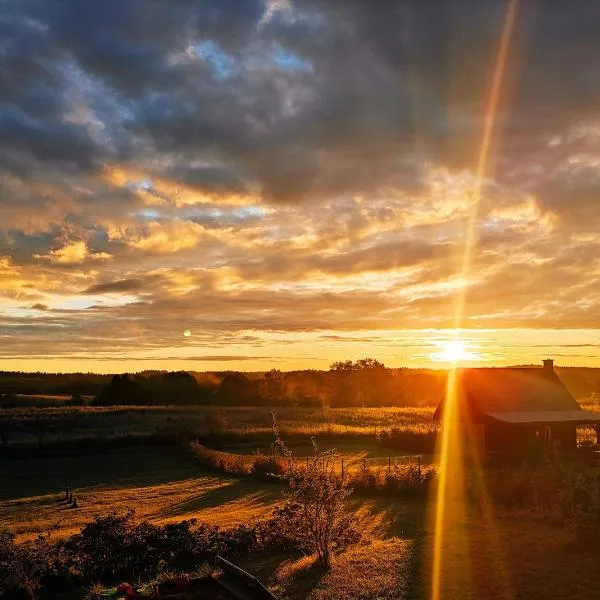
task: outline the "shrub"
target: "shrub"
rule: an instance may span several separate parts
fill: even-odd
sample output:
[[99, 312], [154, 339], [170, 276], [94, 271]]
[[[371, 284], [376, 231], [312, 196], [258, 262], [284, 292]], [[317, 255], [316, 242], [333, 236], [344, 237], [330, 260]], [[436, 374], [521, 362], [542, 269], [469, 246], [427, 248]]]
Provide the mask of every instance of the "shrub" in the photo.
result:
[[7, 598], [20, 598], [24, 600], [29, 595], [38, 587], [48, 568], [53, 566], [55, 558], [51, 550], [51, 546], [47, 536], [40, 536], [33, 541], [22, 544], [16, 544], [14, 535], [0, 531], [0, 595], [5, 594]]
[[227, 529], [190, 520], [164, 525], [157, 525], [144, 521], [136, 521], [133, 511], [120, 514], [115, 513], [96, 517], [82, 528], [81, 532], [65, 540], [52, 541], [48, 536], [41, 536], [34, 541], [17, 544], [13, 535], [0, 531], [0, 596], [16, 600], [30, 600], [23, 596], [39, 588], [49, 591], [64, 591], [77, 587], [88, 586], [86, 599], [93, 600], [98, 596], [99, 588], [93, 584], [101, 581], [105, 584], [115, 584], [121, 581], [151, 580], [168, 572], [188, 572], [196, 570], [199, 565], [213, 560], [219, 554], [234, 560], [252, 553], [294, 550], [298, 544], [287, 535], [287, 522], [282, 526], [283, 516], [275, 512], [271, 518], [251, 525], [240, 525]]
[[468, 485], [468, 496], [472, 504], [480, 506], [485, 502], [491, 502], [497, 507], [510, 510], [520, 510], [534, 508], [538, 510], [557, 511], [561, 510], [566, 499], [564, 495], [568, 476], [565, 470], [558, 465], [548, 463], [541, 467], [526, 466], [497, 469], [488, 468], [478, 477], [473, 476]]
[[351, 493], [347, 480], [336, 475], [334, 468], [337, 455], [333, 450], [320, 452], [313, 437], [314, 454], [307, 462], [306, 468], [298, 468], [290, 451], [281, 438], [275, 415], [273, 415], [276, 443], [287, 460], [287, 470], [285, 476], [289, 486], [287, 502], [277, 511], [278, 524], [283, 535], [297, 544], [299, 548], [316, 553], [319, 562], [326, 570], [330, 567], [332, 550], [357, 540], [359, 536], [356, 526], [356, 520], [347, 510], [346, 500]]
[[350, 473], [348, 479], [349, 483], [357, 493], [361, 493], [378, 489], [380, 486], [382, 479], [380, 471], [374, 469], [367, 463], [364, 461], [358, 470]]
[[278, 481], [286, 473], [287, 467], [286, 463], [282, 460], [272, 456], [257, 455], [254, 460], [250, 468], [250, 474], [254, 477], [262, 481]]
[[585, 548], [600, 549], [600, 476], [595, 476], [588, 472], [577, 471], [569, 474], [566, 479], [566, 487], [563, 493], [563, 508], [567, 518], [567, 523], [577, 539]]
[[25, 568], [24, 552], [16, 545], [14, 535], [5, 532], [0, 534], [0, 592], [8, 593], [30, 583]]
[[473, 477], [469, 483], [467, 492], [470, 503], [480, 508], [487, 502], [503, 510], [529, 510], [544, 511], [561, 517], [581, 544], [588, 548], [600, 549], [600, 477], [593, 472], [582, 468], [580, 464], [548, 460], [541, 466], [525, 465], [517, 468], [487, 469], [477, 478]]
[[435, 470], [431, 467], [427, 468], [415, 465], [404, 465], [402, 466], [394, 465], [390, 471], [385, 475], [384, 486], [385, 490], [393, 494], [409, 496], [425, 496], [428, 492], [436, 474]]
[[200, 464], [210, 469], [228, 473], [235, 475], [249, 475], [251, 466], [246, 458], [240, 455], [224, 452], [217, 451], [206, 447], [198, 442], [194, 441], [186, 445], [187, 450], [193, 459]]

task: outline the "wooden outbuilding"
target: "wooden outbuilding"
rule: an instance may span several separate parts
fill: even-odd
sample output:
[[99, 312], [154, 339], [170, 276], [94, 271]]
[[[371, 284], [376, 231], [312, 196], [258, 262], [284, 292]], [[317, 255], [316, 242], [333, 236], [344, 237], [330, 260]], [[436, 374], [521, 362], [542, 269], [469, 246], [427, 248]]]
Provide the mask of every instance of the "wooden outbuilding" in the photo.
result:
[[[555, 371], [553, 360], [544, 360], [543, 367], [487, 368], [460, 369], [457, 373], [454, 417], [458, 423], [458, 430], [468, 437], [480, 458], [488, 458], [492, 455], [517, 453], [533, 446], [573, 453], [577, 447], [577, 428], [582, 426], [593, 427], [596, 433], [596, 442], [600, 444], [600, 412], [585, 411], [567, 389]], [[434, 414], [434, 420], [442, 421], [447, 398], [444, 397]]]

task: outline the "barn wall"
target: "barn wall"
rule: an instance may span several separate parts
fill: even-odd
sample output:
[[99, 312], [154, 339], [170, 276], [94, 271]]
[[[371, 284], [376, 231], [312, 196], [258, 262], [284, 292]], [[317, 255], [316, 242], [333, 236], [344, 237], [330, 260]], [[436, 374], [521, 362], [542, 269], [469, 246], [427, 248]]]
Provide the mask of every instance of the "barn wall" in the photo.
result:
[[575, 451], [577, 447], [577, 430], [576, 425], [565, 423], [561, 423], [559, 424], [555, 424], [551, 426], [551, 437], [554, 448], [555, 446], [559, 450], [567, 452]]

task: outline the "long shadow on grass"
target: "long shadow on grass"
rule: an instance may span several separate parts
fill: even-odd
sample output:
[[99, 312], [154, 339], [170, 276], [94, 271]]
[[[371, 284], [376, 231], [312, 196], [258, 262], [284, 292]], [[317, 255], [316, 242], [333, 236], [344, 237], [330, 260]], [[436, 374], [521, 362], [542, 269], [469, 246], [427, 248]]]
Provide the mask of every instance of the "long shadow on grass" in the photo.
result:
[[20, 460], [7, 460], [0, 463], [0, 501], [17, 499], [63, 492], [67, 485], [73, 489], [105, 488], [110, 489], [142, 487], [186, 480], [206, 472], [189, 462], [178, 449], [166, 448], [139, 450], [122, 455], [61, 456], [45, 458], [38, 457]]
[[[225, 480], [223, 485], [200, 493], [196, 496], [175, 503], [158, 511], [155, 517], [174, 517], [191, 513], [195, 511], [218, 507], [228, 503], [243, 500], [243, 504], [253, 508], [267, 507], [282, 498], [282, 486], [275, 484], [262, 484], [247, 480], [230, 479], [229, 481]], [[239, 511], [243, 511], [242, 505]]]
[[424, 498], [407, 500], [390, 497], [382, 497], [370, 500], [355, 499], [361, 509], [370, 513], [371, 533], [376, 537], [382, 538], [397, 537], [412, 540], [410, 551], [410, 556], [407, 573], [406, 598], [411, 599], [423, 598], [424, 588], [424, 559], [425, 549], [429, 539], [426, 532], [426, 521], [430, 510], [429, 500]]
[[364, 514], [370, 512], [369, 520], [372, 533], [377, 537], [386, 538], [390, 537], [413, 538], [423, 534], [427, 512], [427, 502], [423, 499], [413, 499], [409, 500], [383, 496], [371, 499], [354, 497], [352, 501], [353, 506]]

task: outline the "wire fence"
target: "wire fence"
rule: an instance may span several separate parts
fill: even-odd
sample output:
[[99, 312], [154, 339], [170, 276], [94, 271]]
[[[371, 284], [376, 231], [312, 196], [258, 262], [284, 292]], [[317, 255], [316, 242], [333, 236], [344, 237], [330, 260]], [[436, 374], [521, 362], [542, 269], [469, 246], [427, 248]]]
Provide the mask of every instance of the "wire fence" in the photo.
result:
[[[363, 456], [356, 457], [340, 455], [318, 462], [323, 468], [327, 467], [331, 471], [345, 477], [357, 472], [374, 471], [388, 473], [402, 468], [413, 467], [421, 471], [422, 466], [429, 468], [434, 466], [431, 455], [407, 455], [371, 457]], [[268, 448], [266, 452], [255, 451], [254, 455], [260, 455], [279, 460], [284, 458], [276, 449]], [[295, 465], [308, 467], [315, 458], [308, 456], [293, 458]]]

